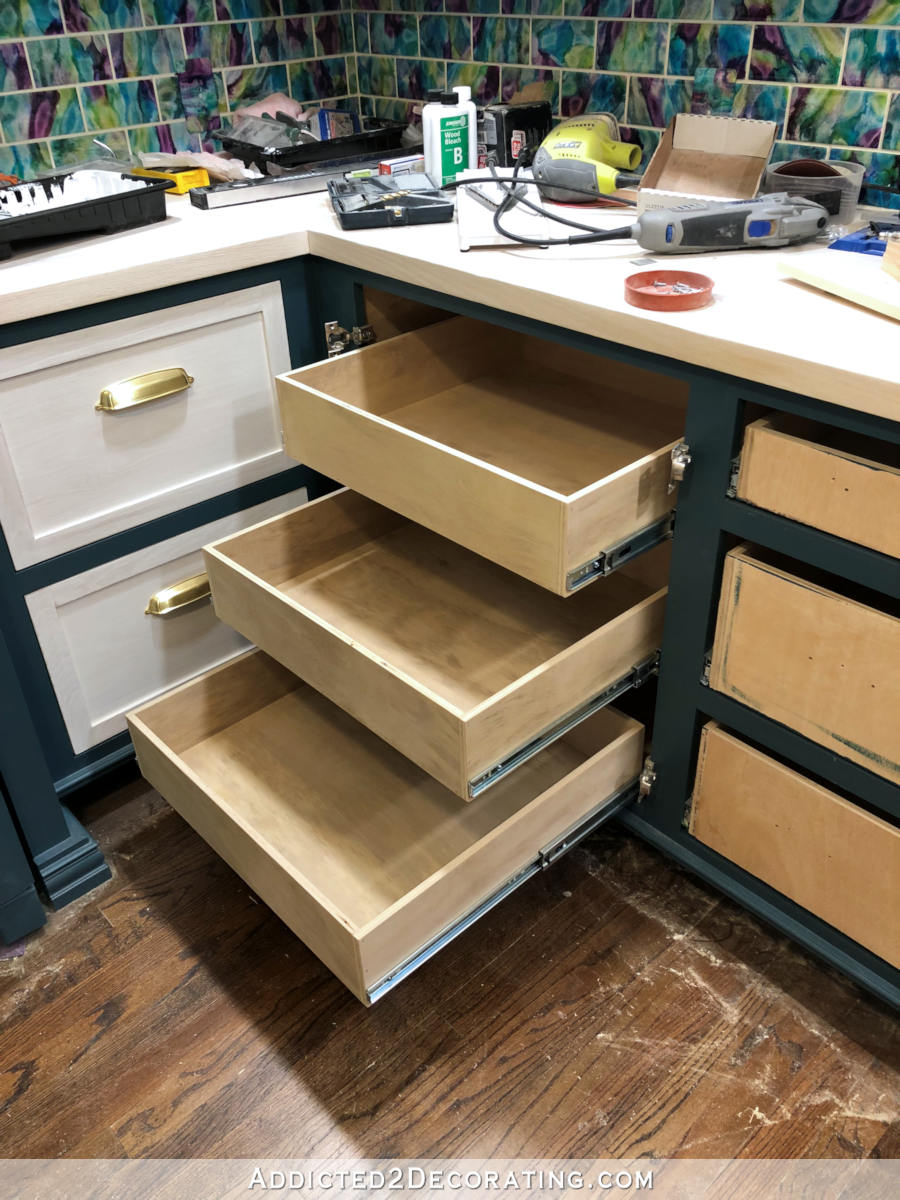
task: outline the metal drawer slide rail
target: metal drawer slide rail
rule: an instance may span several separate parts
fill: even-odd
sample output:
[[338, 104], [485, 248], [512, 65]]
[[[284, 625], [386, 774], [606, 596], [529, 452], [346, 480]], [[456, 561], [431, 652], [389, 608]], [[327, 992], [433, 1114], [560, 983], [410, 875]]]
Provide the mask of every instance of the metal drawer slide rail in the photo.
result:
[[570, 593], [599, 578], [608, 575], [626, 563], [673, 536], [675, 516], [674, 509], [659, 520], [606, 549], [583, 565], [568, 572], [566, 576], [566, 592]]
[[548, 847], [538, 853], [536, 857], [518, 873], [380, 981], [367, 991], [367, 999], [373, 1004], [400, 983], [532, 877], [550, 866], [582, 840], [638, 799], [639, 781], [635, 779], [601, 803], [584, 819]]
[[652, 656], [631, 668], [628, 673], [614, 682], [596, 696], [564, 717], [504, 759], [469, 782], [468, 787], [469, 798], [473, 799], [573, 728], [630, 689], [641, 686], [650, 676], [658, 671], [660, 655], [657, 650]]

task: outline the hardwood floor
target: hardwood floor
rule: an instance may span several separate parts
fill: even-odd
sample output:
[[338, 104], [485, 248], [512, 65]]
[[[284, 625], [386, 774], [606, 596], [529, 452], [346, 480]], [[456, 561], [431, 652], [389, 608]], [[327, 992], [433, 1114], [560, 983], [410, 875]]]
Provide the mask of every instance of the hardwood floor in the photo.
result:
[[22, 956], [0, 962], [0, 1157], [631, 1156], [898, 1157], [900, 1041], [895, 1015], [622, 832], [606, 830], [531, 882], [371, 1010], [364, 1009], [141, 780], [126, 772], [115, 791], [95, 797], [81, 814], [110, 856], [113, 881], [51, 918], [47, 929], [29, 938]]

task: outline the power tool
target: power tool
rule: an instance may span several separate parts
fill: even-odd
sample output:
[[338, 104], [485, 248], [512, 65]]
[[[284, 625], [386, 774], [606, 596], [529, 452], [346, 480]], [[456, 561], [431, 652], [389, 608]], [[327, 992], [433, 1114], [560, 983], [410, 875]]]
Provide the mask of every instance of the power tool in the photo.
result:
[[541, 195], [550, 201], [585, 203], [598, 196], [609, 194], [618, 188], [632, 186], [640, 180], [632, 173], [639, 164], [642, 155], [639, 146], [618, 141], [618, 123], [610, 114], [594, 113], [563, 121], [547, 135], [535, 153], [532, 165], [532, 174], [540, 186]]
[[749, 200], [732, 202], [690, 203], [673, 208], [645, 211], [628, 230], [609, 232], [634, 238], [644, 249], [657, 253], [688, 253], [783, 246], [815, 238], [828, 223], [828, 214], [823, 206], [809, 199], [779, 193]]

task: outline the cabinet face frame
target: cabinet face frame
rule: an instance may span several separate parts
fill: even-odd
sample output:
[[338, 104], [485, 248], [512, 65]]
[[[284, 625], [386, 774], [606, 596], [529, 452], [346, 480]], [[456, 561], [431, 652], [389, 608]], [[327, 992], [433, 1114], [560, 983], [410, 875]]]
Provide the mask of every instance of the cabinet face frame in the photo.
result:
[[[281, 376], [277, 382], [286, 450], [296, 458], [412, 520], [560, 595], [567, 595], [671, 533], [674, 498], [669, 491], [673, 451], [682, 439], [687, 391], [684, 382], [625, 365], [575, 349], [553, 361], [557, 348], [529, 337], [463, 318], [454, 318]], [[617, 468], [563, 492], [391, 419], [392, 406], [440, 397], [439, 406], [427, 419], [441, 423], [454, 415], [453, 401], [442, 398], [461, 382], [478, 381], [478, 371], [502, 371], [504, 361], [514, 362], [539, 384], [547, 356], [555, 363], [551, 369], [574, 390], [611, 388], [610, 421], [616, 433], [606, 440], [611, 447], [623, 436], [622, 398], [643, 399], [665, 431], [629, 456], [618, 453]]]
[[[276, 395], [271, 376], [290, 368], [290, 355], [281, 286], [275, 281], [5, 348], [0, 358], [0, 520], [15, 566], [21, 569], [274, 474], [294, 465], [281, 447]], [[28, 413], [36, 428], [28, 431], [28, 462], [17, 464], [4, 431], [4, 421], [15, 411], [17, 379], [53, 369], [60, 373], [94, 355], [112, 352], [144, 354], [144, 345], [245, 319], [258, 320], [265, 360], [261, 391], [270, 388], [265, 415], [258, 409], [241, 415], [255, 423], [257, 440], [263, 439], [265, 424], [271, 428], [265, 452], [244, 458], [236, 443], [232, 462], [222, 462], [214, 472], [198, 476], [191, 458], [198, 437], [186, 438], [160, 469], [159, 487], [152, 487], [143, 496], [117, 498], [113, 492], [99, 492], [95, 500], [72, 521], [61, 509], [48, 528], [37, 527], [22, 491], [19, 468], [32, 473], [39, 470], [42, 439], [55, 439], [59, 432], [51, 426], [42, 430], [40, 412]], [[85, 407], [78, 419], [96, 423], [98, 440], [106, 429], [127, 443], [132, 434], [135, 453], [142, 453], [139, 425], [143, 412], [102, 413], [93, 410], [99, 394], [79, 395], [65, 402]], [[68, 466], [72, 488], [85, 492], [92, 485], [84, 476], [90, 465], [78, 458]], [[161, 401], [162, 405], [190, 404], [191, 390]], [[158, 367], [191, 366], [154, 359]], [[213, 373], [218, 364], [206, 363], [203, 370]]]
[[[484, 799], [478, 814], [261, 652], [252, 652], [179, 688], [128, 717], [142, 773], [206, 841], [364, 1003], [371, 1003], [521, 882], [633, 797], [642, 757], [643, 726], [618, 712], [604, 710], [574, 732], [564, 761], [578, 764], [536, 794], [520, 781]], [[393, 899], [362, 875], [355, 878], [367, 898], [353, 916], [347, 861], [366, 863], [368, 851], [361, 831], [374, 814], [386, 823], [381, 833], [394, 847], [404, 891]], [[340, 777], [340, 808], [300, 777], [289, 757], [302, 715], [326, 720], [313, 728], [321, 754], [314, 767], [302, 745], [296, 752], [307, 771], [325, 763], [329, 779]], [[322, 846], [321, 867], [295, 848], [314, 831], [319, 840], [325, 812], [335, 831]], [[360, 747], [360, 757], [351, 756], [349, 737]], [[526, 769], [539, 779], [547, 764]], [[319, 730], [332, 737], [332, 758]], [[382, 790], [396, 780], [396, 797]], [[248, 721], [259, 736], [247, 740]], [[343, 854], [339, 867], [331, 853]]]

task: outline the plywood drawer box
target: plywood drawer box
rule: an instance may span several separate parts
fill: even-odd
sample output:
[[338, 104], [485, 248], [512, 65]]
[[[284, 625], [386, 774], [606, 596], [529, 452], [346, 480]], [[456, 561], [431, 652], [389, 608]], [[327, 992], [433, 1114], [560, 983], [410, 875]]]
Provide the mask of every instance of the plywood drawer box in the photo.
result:
[[[73, 748], [77, 754], [126, 729], [126, 711], [246, 649], [245, 639], [218, 621], [210, 603], [190, 602], [181, 607], [167, 594], [170, 611], [155, 616], [147, 611], [149, 599], [204, 572], [202, 545], [303, 502], [306, 489], [300, 489], [107, 563], [29, 594], [26, 601]], [[187, 601], [197, 590], [184, 593]]]
[[287, 453], [411, 519], [563, 596], [604, 570], [603, 555], [666, 519], [674, 504], [669, 489], [671, 453], [683, 431], [687, 386], [656, 374], [460, 317], [280, 377], [278, 385]]
[[900, 968], [900, 830], [738, 739], [713, 722], [703, 727], [690, 818], [690, 831], [697, 839], [891, 963]]
[[457, 794], [469, 799], [577, 720], [610, 699], [611, 684], [624, 685], [661, 645], [669, 546], [661, 545], [570, 599], [560, 598], [354, 492], [342, 491], [206, 548], [206, 564], [218, 616], [315, 687]]
[[640, 770], [643, 728], [610, 708], [601, 712], [468, 806], [262, 652], [254, 652], [189, 684], [131, 715], [129, 721], [142, 772], [167, 800], [362, 1001], [371, 1001], [393, 976], [523, 872], [534, 869], [539, 855], [634, 782]]
[[709, 680], [711, 686], [860, 765], [895, 782], [900, 781], [900, 623], [895, 606], [869, 592], [856, 599], [833, 590], [829, 582], [814, 582], [814, 571], [742, 545], [726, 555]]
[[773, 414], [752, 423], [746, 428], [737, 487], [737, 497], [750, 503], [894, 557], [900, 557], [900, 447], [785, 414]]
[[217, 495], [294, 465], [283, 453], [273, 375], [290, 367], [280, 286], [272, 283], [5, 349], [0, 362], [0, 519], [15, 565], [21, 568]]

